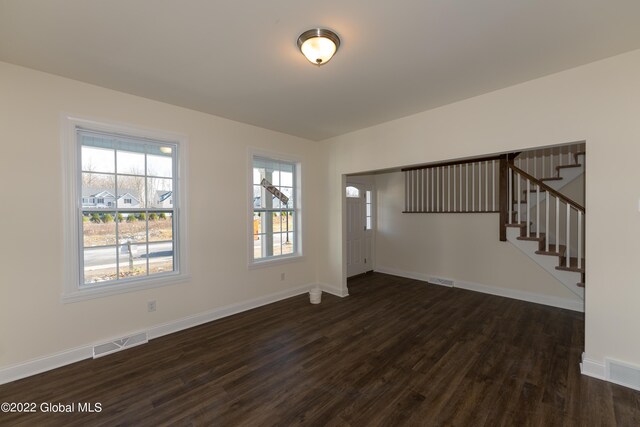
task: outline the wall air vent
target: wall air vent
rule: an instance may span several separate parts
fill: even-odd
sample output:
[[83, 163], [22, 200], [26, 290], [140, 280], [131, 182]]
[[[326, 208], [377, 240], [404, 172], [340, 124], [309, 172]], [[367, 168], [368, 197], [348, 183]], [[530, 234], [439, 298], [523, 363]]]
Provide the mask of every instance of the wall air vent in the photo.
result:
[[614, 383], [640, 391], [640, 367], [610, 359], [606, 359], [606, 369], [608, 380]]
[[93, 359], [100, 357], [139, 345], [147, 343], [148, 339], [146, 331], [131, 336], [125, 337], [109, 342], [97, 345], [93, 347]]

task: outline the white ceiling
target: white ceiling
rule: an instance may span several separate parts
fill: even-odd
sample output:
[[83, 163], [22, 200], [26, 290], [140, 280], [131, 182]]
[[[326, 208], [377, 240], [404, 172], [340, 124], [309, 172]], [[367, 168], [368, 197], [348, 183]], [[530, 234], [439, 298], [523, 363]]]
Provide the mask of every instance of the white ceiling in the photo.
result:
[[[302, 137], [320, 140], [487, 92], [631, 50], [640, 48], [640, 0], [330, 0], [318, 1], [255, 0], [0, 0], [0, 60], [5, 61]], [[296, 38], [303, 31], [320, 25], [338, 32], [343, 44], [334, 59], [324, 67], [311, 66], [296, 48]]]

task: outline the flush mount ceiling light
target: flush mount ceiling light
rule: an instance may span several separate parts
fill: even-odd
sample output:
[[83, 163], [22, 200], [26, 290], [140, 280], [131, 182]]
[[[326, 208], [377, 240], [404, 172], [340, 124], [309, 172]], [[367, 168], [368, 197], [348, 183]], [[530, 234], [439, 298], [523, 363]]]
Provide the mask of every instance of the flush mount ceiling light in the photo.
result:
[[312, 63], [319, 66], [324, 64], [329, 61], [338, 49], [340, 45], [340, 39], [337, 34], [327, 29], [322, 29], [318, 28], [306, 31], [300, 35], [297, 41], [297, 45], [305, 57]]

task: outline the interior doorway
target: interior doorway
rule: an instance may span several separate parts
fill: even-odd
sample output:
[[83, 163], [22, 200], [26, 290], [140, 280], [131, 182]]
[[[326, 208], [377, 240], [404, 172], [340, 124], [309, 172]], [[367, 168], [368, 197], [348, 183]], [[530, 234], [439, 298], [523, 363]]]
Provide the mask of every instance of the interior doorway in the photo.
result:
[[373, 270], [374, 236], [374, 194], [372, 186], [358, 183], [353, 183], [347, 182], [346, 187], [346, 202], [347, 210], [346, 214], [347, 220], [347, 277], [350, 277]]

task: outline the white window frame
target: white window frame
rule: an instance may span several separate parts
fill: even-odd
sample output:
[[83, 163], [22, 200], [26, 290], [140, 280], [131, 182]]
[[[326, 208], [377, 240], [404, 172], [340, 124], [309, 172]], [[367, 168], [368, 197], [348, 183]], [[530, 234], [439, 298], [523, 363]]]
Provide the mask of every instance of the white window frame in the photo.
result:
[[[292, 262], [300, 261], [304, 259], [303, 253], [303, 243], [302, 212], [304, 212], [304, 203], [302, 195], [302, 173], [304, 165], [300, 157], [280, 153], [268, 151], [250, 147], [248, 155], [247, 191], [248, 199], [247, 245], [248, 269], [272, 266]], [[294, 216], [296, 233], [294, 233], [296, 239], [295, 252], [291, 254], [277, 256], [270, 258], [254, 259], [254, 240], [253, 219], [254, 215], [253, 194], [253, 163], [255, 157], [261, 157], [277, 161], [292, 163], [295, 165], [295, 175]]]
[[[61, 120], [62, 168], [63, 172], [64, 256], [64, 277], [61, 302], [68, 303], [162, 286], [173, 285], [189, 280], [188, 258], [187, 195], [187, 139], [185, 135], [162, 131], [150, 130], [128, 125], [62, 114]], [[174, 225], [177, 235], [174, 242], [175, 266], [174, 272], [160, 275], [127, 279], [121, 283], [111, 282], [100, 285], [82, 286], [82, 279], [80, 270], [81, 242], [80, 224], [81, 190], [79, 183], [80, 159], [79, 142], [77, 136], [78, 128], [153, 140], [174, 144], [177, 148], [176, 178], [178, 194], [178, 206], [174, 211]]]

